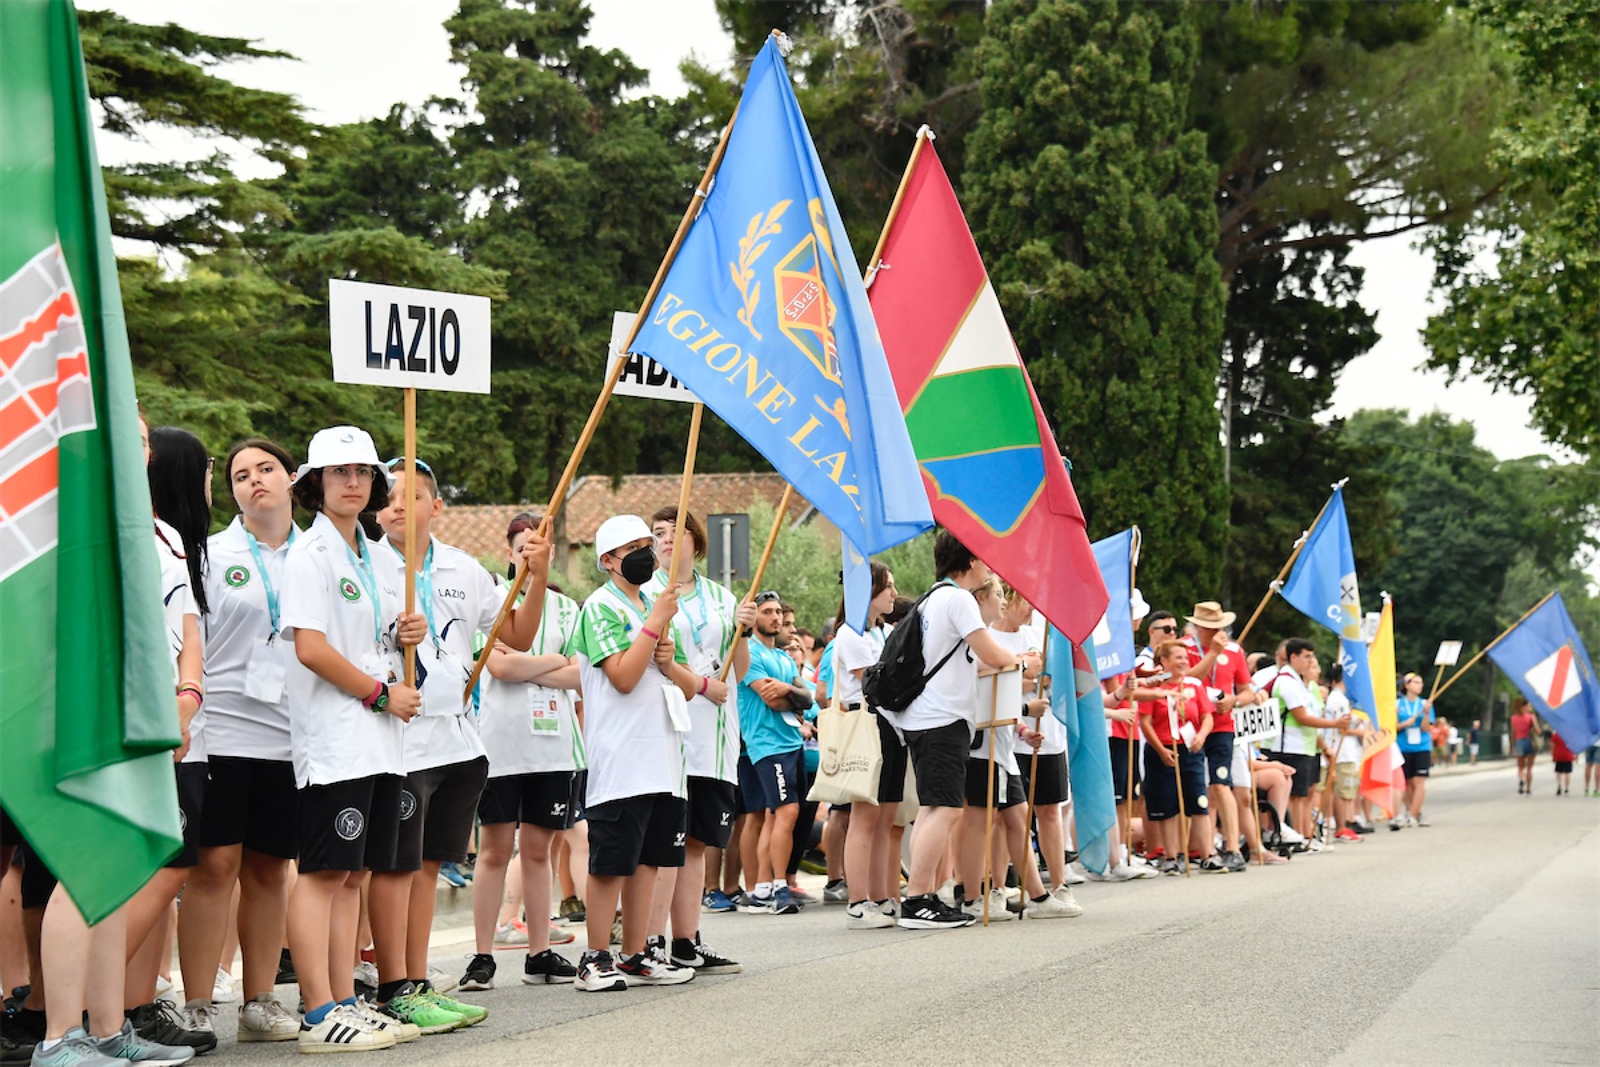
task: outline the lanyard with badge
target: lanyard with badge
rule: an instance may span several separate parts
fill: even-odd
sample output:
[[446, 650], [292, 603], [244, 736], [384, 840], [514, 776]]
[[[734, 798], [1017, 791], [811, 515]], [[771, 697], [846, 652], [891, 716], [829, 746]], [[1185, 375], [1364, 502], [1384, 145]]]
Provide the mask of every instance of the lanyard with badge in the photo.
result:
[[343, 546], [369, 601], [372, 615], [374, 632], [374, 647], [371, 653], [363, 657], [359, 666], [368, 676], [386, 684], [394, 684], [398, 678], [395, 668], [398, 664], [385, 652], [381, 605], [379, 601], [377, 582], [374, 574], [369, 552], [353, 550], [346, 541]]
[[[276, 642], [280, 629], [280, 602], [260, 549], [259, 542], [249, 530], [244, 529], [247, 545], [264, 591], [271, 629], [268, 637], [254, 639], [245, 680], [245, 692], [248, 697], [271, 704], [280, 702], [285, 691], [287, 669], [282, 650]], [[295, 527], [291, 524], [286, 547], [292, 546], [297, 535]]]
[[[560, 734], [560, 697], [557, 690], [531, 682], [527, 685], [528, 695], [529, 721], [530, 733], [536, 737], [558, 738]], [[546, 631], [552, 606], [552, 600], [547, 591], [544, 610], [531, 648], [532, 654], [545, 654]], [[559, 638], [563, 628], [558, 622], [556, 633]]]

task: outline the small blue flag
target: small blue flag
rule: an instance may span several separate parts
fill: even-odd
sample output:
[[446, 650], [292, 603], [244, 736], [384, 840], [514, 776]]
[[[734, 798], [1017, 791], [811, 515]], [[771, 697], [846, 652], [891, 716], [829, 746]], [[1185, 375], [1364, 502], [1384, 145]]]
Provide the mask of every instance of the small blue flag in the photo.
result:
[[[839, 529], [862, 557], [883, 551], [933, 527], [931, 511], [886, 358], [847, 235], [802, 116], [775, 38], [771, 37], [753, 62], [714, 183], [630, 349], [654, 358], [762, 454], [789, 483]], [[871, 577], [865, 565], [846, 568], [846, 600], [862, 614], [849, 616], [864, 627]]]
[[1092, 547], [1109, 597], [1106, 613], [1093, 632], [1096, 670], [1102, 679], [1132, 670], [1136, 653], [1134, 642], [1131, 600], [1134, 556], [1136, 549], [1137, 528], [1130, 529], [1093, 543]]
[[1093, 665], [1097, 657], [1092, 637], [1076, 648], [1060, 631], [1051, 625], [1046, 670], [1052, 679], [1051, 711], [1066, 728], [1070, 779], [1079, 855], [1086, 869], [1104, 874], [1111, 864], [1110, 833], [1117, 823], [1103, 700], [1098, 674]]
[[1586, 648], [1572, 621], [1558, 592], [1489, 648], [1487, 655], [1502, 669], [1573, 752], [1581, 752], [1600, 739], [1600, 688]]
[[1281, 592], [1284, 599], [1314, 622], [1333, 632], [1341, 641], [1340, 662], [1343, 668], [1346, 692], [1351, 704], [1376, 719], [1377, 713], [1366, 646], [1361, 633], [1362, 614], [1357, 577], [1342, 494], [1342, 482], [1335, 486], [1331, 499], [1307, 539]]
[[842, 581], [844, 589], [845, 615], [846, 623], [858, 633], [864, 634], [868, 627], [872, 586], [870, 562], [867, 556], [854, 546], [847, 535], [841, 534], [842, 560]]

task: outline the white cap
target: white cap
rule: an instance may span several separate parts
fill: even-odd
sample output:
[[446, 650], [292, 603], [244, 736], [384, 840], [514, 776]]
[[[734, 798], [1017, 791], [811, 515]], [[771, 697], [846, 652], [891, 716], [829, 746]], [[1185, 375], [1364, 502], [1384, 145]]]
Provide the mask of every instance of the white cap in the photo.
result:
[[1150, 612], [1149, 606], [1138, 589], [1134, 588], [1130, 596], [1131, 619], [1136, 622], [1148, 616]]
[[596, 531], [595, 544], [597, 568], [603, 572], [607, 569], [600, 561], [600, 557], [634, 541], [644, 538], [654, 538], [652, 531], [641, 517], [634, 515], [618, 515], [605, 520]]
[[395, 478], [384, 466], [379, 458], [372, 438], [365, 430], [351, 426], [337, 426], [319, 430], [313, 437], [308, 447], [306, 461], [298, 468], [297, 477], [304, 477], [307, 471], [342, 465], [368, 465], [383, 473], [388, 487], [393, 488]]

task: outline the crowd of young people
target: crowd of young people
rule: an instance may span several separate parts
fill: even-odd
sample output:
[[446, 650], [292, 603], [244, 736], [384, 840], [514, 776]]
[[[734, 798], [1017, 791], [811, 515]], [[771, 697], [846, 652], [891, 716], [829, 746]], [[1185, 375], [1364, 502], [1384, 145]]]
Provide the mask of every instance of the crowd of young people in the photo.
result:
[[[1148, 641], [1133, 672], [1104, 682], [1106, 724], [1119, 816], [1110, 869], [1089, 875], [1073, 868], [1066, 731], [1050, 712], [1041, 627], [1031, 606], [946, 530], [934, 538], [935, 585], [911, 602], [876, 561], [866, 629], [850, 626], [843, 608], [814, 636], [775, 590], [742, 601], [694, 567], [708, 549], [704, 526], [675, 508], [609, 518], [595, 534], [601, 586], [580, 604], [548, 580], [552, 549], [535, 514], [518, 515], [506, 530], [506, 581], [524, 572], [528, 583], [492, 642], [506, 582], [431, 532], [445, 505], [432, 468], [381, 461], [367, 432], [346, 425], [319, 431], [299, 464], [276, 442], [242, 440], [220, 464], [239, 514], [209, 537], [213, 462], [193, 434], [165, 426], [147, 434], [155, 540], [183, 746], [173, 755], [184, 850], [113, 917], [91, 928], [6, 819], [3, 868], [18, 854], [30, 981], [8, 1004], [0, 1054], [46, 1067], [110, 1067], [118, 1060], [173, 1067], [216, 1048], [216, 1005], [234, 999], [231, 960], [243, 957], [237, 1041], [295, 1041], [303, 1052], [365, 1052], [476, 1024], [488, 1017], [428, 964], [436, 884], [472, 857], [474, 944], [458, 990], [494, 988], [498, 949], [523, 948], [521, 982], [602, 993], [743, 970], [701, 937], [703, 913], [795, 914], [808, 905], [839, 904], [846, 929], [954, 929], [978, 922], [1081, 916], [1072, 885], [1197, 871], [1230, 874], [1369, 833], [1372, 817], [1354, 788], [1367, 721], [1345, 699], [1336, 666], [1324, 685], [1313, 645], [1299, 638], [1252, 657], [1227, 636], [1234, 615], [1206, 602], [1184, 619], [1142, 608]], [[828, 706], [872, 718], [882, 763], [874, 798], [824, 809], [807, 798], [818, 767], [817, 711]], [[918, 627], [925, 673], [918, 691], [897, 711], [870, 705], [863, 681], [898, 625]], [[1408, 791], [1392, 827], [1422, 825], [1433, 710], [1409, 674], [1399, 714]], [[1022, 705], [993, 712], [978, 699], [980, 675], [1015, 670], [1024, 680]], [[1278, 734], [1235, 742], [1235, 709], [1275, 702]], [[829, 876], [819, 898], [799, 886], [799, 863], [818, 848]], [[167, 971], [175, 936], [183, 998], [174, 1003]], [[575, 961], [557, 950], [581, 923], [585, 944]], [[416, 610], [403, 603], [408, 558], [415, 570]], [[299, 985], [297, 1011], [278, 998], [286, 981]]]

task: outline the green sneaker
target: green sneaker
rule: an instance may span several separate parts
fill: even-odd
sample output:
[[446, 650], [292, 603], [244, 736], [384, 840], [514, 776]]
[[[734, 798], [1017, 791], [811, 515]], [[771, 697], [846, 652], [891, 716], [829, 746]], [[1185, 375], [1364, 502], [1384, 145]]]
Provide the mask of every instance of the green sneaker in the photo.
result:
[[458, 1026], [466, 1027], [476, 1025], [488, 1017], [489, 1013], [487, 1009], [480, 1006], [462, 1002], [432, 989], [428, 989], [414, 995], [420, 999], [424, 999], [440, 1010], [451, 1013], [459, 1019]]
[[432, 1002], [426, 994], [408, 993], [394, 997], [384, 1007], [382, 1011], [401, 1022], [414, 1025], [425, 1035], [445, 1033], [459, 1028], [464, 1025], [462, 1018], [458, 1013], [451, 1012]]

